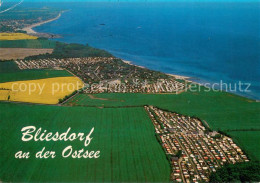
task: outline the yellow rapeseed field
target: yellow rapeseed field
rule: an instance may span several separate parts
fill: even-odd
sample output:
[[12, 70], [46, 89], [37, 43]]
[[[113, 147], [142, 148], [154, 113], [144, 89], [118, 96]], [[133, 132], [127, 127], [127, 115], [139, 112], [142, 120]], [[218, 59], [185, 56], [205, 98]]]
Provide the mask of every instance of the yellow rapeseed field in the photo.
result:
[[0, 33], [0, 40], [17, 40], [32, 39], [37, 39], [37, 38], [36, 36], [32, 36], [22, 33]]
[[5, 100], [21, 102], [37, 103], [50, 104], [58, 104], [59, 100], [72, 93], [76, 90], [83, 88], [83, 82], [79, 78], [75, 77], [57, 77], [55, 78], [41, 79], [37, 80], [19, 81], [3, 83], [0, 83], [0, 100]]

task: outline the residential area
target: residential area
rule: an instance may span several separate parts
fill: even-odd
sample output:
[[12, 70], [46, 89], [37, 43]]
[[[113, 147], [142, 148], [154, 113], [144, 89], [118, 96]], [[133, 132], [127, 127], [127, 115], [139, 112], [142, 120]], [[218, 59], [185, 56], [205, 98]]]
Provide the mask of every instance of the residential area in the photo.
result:
[[230, 163], [234, 164], [240, 162], [248, 162], [249, 160], [246, 155], [242, 152], [241, 148], [237, 146], [231, 138], [223, 135], [215, 131], [212, 131], [203, 125], [203, 123], [198, 119], [185, 116], [176, 113], [168, 112], [159, 109], [152, 106], [144, 106], [153, 122], [153, 123], [157, 137], [164, 149], [171, 164], [172, 170], [171, 179], [175, 181], [187, 183], [192, 182], [208, 182], [210, 174], [222, 166], [226, 163]]
[[56, 59], [54, 58], [50, 59], [28, 60], [23, 60], [15, 61], [20, 69], [46, 69], [50, 68], [59, 69], [65, 69], [69, 71], [80, 78], [85, 82], [86, 86], [84, 92], [93, 94], [98, 93], [167, 93], [175, 93], [177, 94], [185, 90], [185, 83], [175, 79], [175, 77], [159, 72], [136, 66], [126, 63], [119, 59], [112, 57], [87, 57], [83, 58], [72, 58]]

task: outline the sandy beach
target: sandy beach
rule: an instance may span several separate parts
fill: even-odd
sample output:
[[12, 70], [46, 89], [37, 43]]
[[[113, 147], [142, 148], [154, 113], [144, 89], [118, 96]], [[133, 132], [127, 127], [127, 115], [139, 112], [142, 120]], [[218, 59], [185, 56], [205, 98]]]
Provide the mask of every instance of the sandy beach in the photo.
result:
[[145, 68], [145, 67], [133, 64], [132, 65], [132, 61], [122, 60], [124, 63], [135, 66], [141, 68]]
[[58, 16], [52, 19], [51, 19], [44, 21], [34, 24], [33, 24], [22, 29], [22, 30], [27, 32], [27, 34], [32, 35], [34, 35], [38, 33], [32, 29], [34, 28], [42, 25], [56, 20], [59, 19], [64, 11], [61, 12], [60, 12]]
[[[189, 79], [191, 78], [187, 76], [184, 76], [172, 74], [164, 73], [170, 76], [172, 76], [176, 78], [177, 79], [186, 80], [190, 82], [193, 82], [188, 80]], [[132, 63], [131, 61], [123, 60], [121, 60], [125, 63], [128, 63], [126, 64], [137, 66], [135, 67], [145, 68], [145, 67], [133, 64]]]

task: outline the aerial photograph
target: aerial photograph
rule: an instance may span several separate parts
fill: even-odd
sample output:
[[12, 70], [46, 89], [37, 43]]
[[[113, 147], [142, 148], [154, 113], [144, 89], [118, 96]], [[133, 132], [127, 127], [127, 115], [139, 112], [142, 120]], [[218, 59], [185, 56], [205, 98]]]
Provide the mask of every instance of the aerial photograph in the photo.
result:
[[199, 183], [260, 182], [260, 0], [0, 0], [0, 183], [19, 182], [42, 183], [113, 182], [136, 183], [140, 182], [167, 183]]

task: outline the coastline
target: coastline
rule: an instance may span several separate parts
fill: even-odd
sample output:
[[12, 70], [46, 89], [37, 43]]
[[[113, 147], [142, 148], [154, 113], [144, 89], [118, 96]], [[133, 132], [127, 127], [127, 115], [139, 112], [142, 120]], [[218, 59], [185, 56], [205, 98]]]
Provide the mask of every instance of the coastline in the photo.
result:
[[23, 28], [21, 30], [25, 31], [28, 35], [32, 35], [40, 37], [52, 38], [56, 37], [54, 38], [59, 38], [60, 36], [47, 33], [39, 33], [32, 29], [39, 26], [40, 26], [44, 24], [49, 23], [53, 21], [58, 20], [65, 11], [61, 11], [56, 17], [45, 21], [39, 22]]
[[[64, 12], [67, 12], [65, 11], [61, 11], [58, 15], [57, 17], [44, 21], [37, 23], [34, 24], [26, 27], [20, 30], [23, 30], [27, 32], [27, 34], [32, 35], [39, 37], [52, 38], [61, 38], [61, 36], [57, 35], [55, 35], [47, 33], [39, 33], [33, 30], [33, 28], [37, 27], [42, 25], [59, 19]], [[192, 77], [188, 76], [174, 74], [162, 72], [168, 75], [176, 78], [177, 79], [184, 80], [190, 83], [194, 83], [200, 85], [200, 86], [204, 86], [203, 84], [198, 82], [199, 81], [194, 81], [193, 82]], [[254, 101], [259, 102], [259, 100], [255, 98], [253, 97], [255, 96], [243, 95], [239, 93], [228, 92], [228, 93], [237, 95], [238, 96], [246, 98]], [[124, 60], [122, 59], [123, 62], [127, 64], [135, 66], [141, 68], [146, 68], [146, 67], [134, 64], [133, 63], [133, 62], [128, 60]]]
[[[194, 83], [194, 84], [208, 88], [212, 88], [208, 86], [203, 85], [205, 84], [199, 83], [198, 81], [194, 81], [193, 82], [192, 77], [180, 75], [173, 74], [162, 72], [165, 73], [167, 75], [174, 77], [177, 79], [183, 80], [189, 83]], [[235, 93], [228, 91], [223, 91], [221, 92], [225, 92], [231, 95], [233, 95], [247, 99], [247, 100], [256, 102], [260, 102], [260, 100], [257, 99], [252, 96], [248, 95], [243, 95], [240, 93]], [[127, 64], [135, 66], [141, 68], [146, 68], [146, 67], [138, 65], [132, 63], [132, 61], [126, 60], [124, 60], [122, 59], [123, 62]]]
[[[187, 76], [173, 74], [165, 73], [166, 74], [170, 76], [172, 76], [176, 78], [177, 79], [185, 80], [189, 82], [193, 82], [189, 80], [191, 78]], [[124, 60], [122, 59], [123, 62], [127, 64], [135, 66], [141, 68], [146, 68], [146, 67], [133, 64], [132, 61]]]

